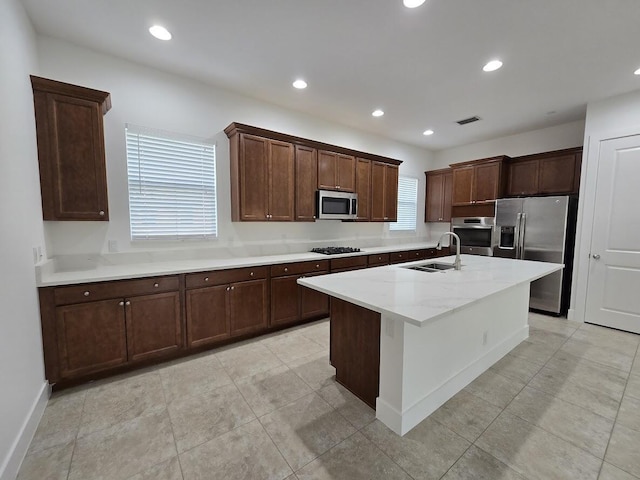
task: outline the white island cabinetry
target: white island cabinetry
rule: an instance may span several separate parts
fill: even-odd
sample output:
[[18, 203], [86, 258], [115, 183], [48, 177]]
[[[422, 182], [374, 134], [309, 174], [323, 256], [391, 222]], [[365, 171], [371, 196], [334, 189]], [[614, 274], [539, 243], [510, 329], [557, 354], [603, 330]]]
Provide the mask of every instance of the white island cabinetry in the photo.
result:
[[[528, 337], [529, 286], [531, 282], [562, 268], [560, 264], [463, 255], [461, 270], [428, 273], [407, 268], [420, 262], [300, 279], [300, 284], [330, 295], [332, 299], [332, 330], [337, 322], [362, 321], [363, 317], [379, 319], [379, 326], [370, 330], [379, 334], [368, 337], [367, 342], [379, 342], [379, 387], [375, 405], [377, 418], [401, 436], [406, 433], [522, 341]], [[332, 351], [348, 352], [357, 364], [360, 351], [370, 351], [375, 345], [339, 345], [352, 340], [332, 335]], [[349, 379], [340, 374], [340, 365], [335, 365], [337, 381], [350, 388]], [[345, 311], [341, 301], [351, 304], [351, 315], [338, 314]], [[438, 259], [443, 263], [453, 263], [454, 256]], [[368, 362], [369, 368], [376, 368], [375, 362]], [[368, 377], [376, 380], [375, 371]], [[374, 401], [365, 399], [370, 405]], [[342, 305], [337, 311], [334, 306]]]

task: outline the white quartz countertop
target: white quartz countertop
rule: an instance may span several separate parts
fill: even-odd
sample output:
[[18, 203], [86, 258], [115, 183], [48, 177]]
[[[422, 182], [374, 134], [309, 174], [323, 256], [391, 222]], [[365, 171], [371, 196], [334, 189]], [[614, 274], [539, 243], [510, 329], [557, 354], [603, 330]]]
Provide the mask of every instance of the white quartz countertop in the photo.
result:
[[535, 280], [564, 267], [560, 264], [469, 255], [462, 255], [462, 269], [458, 271], [452, 269], [441, 272], [430, 273], [412, 270], [405, 267], [434, 261], [445, 263], [453, 263], [455, 256], [445, 257], [434, 260], [426, 260], [299, 279], [298, 283], [346, 301], [397, 319], [419, 326], [438, 319], [496, 293], [517, 285]]
[[430, 248], [434, 248], [437, 244], [431, 241], [421, 243], [401, 244], [361, 248], [360, 252], [336, 255], [326, 255], [308, 252], [292, 253], [288, 254], [223, 258], [210, 258], [171, 260], [142, 263], [138, 262], [128, 263], [99, 263], [90, 268], [60, 270], [55, 266], [55, 261], [51, 260], [36, 267], [36, 281], [38, 287], [42, 287], [66, 285], [104, 281], [176, 274], [268, 265], [293, 262], [325, 260], [346, 257]]

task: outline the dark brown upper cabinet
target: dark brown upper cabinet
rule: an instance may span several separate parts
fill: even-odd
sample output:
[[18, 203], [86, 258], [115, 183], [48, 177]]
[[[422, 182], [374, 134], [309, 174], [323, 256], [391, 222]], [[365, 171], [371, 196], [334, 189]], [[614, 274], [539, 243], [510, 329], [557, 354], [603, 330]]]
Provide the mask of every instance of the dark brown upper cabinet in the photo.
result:
[[339, 191], [355, 192], [356, 161], [354, 156], [328, 151], [318, 151], [318, 189], [341, 190]]
[[245, 133], [236, 133], [231, 139], [231, 184], [232, 206], [232, 221], [294, 221], [295, 184], [294, 165], [294, 146], [290, 143], [271, 139]]
[[109, 220], [103, 124], [103, 115], [111, 108], [110, 93], [38, 77], [31, 76], [34, 102], [43, 215], [43, 220]]
[[371, 206], [370, 210], [371, 217], [371, 221], [376, 221], [393, 222], [397, 221], [398, 172], [398, 166], [376, 162], [372, 162], [371, 179], [371, 191], [370, 195], [371, 201]]
[[581, 161], [582, 157], [582, 147], [554, 151], [514, 158], [508, 164], [508, 178], [506, 195], [511, 197], [541, 195], [577, 194], [579, 190]]
[[295, 221], [315, 221], [316, 217], [315, 206], [315, 200], [317, 185], [317, 150], [309, 147], [297, 145], [295, 147]]
[[426, 178], [426, 193], [425, 216], [425, 222], [450, 222], [451, 218], [452, 196], [452, 192], [453, 178], [451, 168], [425, 172]]
[[[358, 221], [396, 221], [397, 213], [398, 166], [403, 162], [394, 159], [238, 123], [232, 123], [224, 130], [230, 141], [231, 179], [231, 208], [233, 221], [264, 221], [275, 220], [314, 221], [316, 213], [316, 190], [321, 189], [335, 190], [358, 193]], [[374, 163], [378, 166], [375, 189], [372, 171]], [[377, 212], [377, 219], [372, 219], [374, 204]]]
[[452, 191], [452, 206], [463, 206], [481, 204], [487, 204], [492, 202], [504, 195], [505, 177], [503, 173], [504, 167], [504, 162], [510, 157], [501, 156], [485, 159], [453, 164], [451, 165], [453, 182]]

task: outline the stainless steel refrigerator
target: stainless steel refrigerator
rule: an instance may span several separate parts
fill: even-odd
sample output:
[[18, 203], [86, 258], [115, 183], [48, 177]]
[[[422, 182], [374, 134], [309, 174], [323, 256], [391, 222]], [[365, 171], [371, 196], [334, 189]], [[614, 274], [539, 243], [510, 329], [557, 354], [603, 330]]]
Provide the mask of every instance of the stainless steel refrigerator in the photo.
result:
[[494, 249], [494, 256], [500, 257], [557, 263], [564, 263], [566, 268], [531, 283], [530, 298], [530, 308], [558, 315], [566, 315], [569, 306], [577, 208], [577, 198], [570, 196], [554, 196], [550, 197], [537, 197], [497, 199], [495, 209], [495, 218], [498, 240], [498, 245]]

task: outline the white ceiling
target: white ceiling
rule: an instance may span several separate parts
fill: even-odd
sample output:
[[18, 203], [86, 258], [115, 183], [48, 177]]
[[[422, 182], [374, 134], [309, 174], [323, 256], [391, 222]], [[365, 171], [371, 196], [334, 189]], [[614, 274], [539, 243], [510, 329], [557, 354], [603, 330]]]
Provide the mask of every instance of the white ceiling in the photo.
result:
[[[37, 32], [192, 78], [393, 139], [435, 150], [585, 118], [586, 102], [640, 88], [640, 77], [632, 74], [640, 65], [640, 0], [431, 0], [415, 10], [406, 9], [398, 0], [22, 0]], [[170, 42], [157, 41], [146, 32], [153, 23], [161, 23], [174, 34]], [[495, 57], [505, 62], [503, 68], [493, 73], [482, 72], [482, 65]], [[304, 77], [310, 86], [302, 92], [292, 88], [291, 83], [296, 77]], [[454, 121], [476, 114], [482, 121], [461, 127]], [[384, 117], [374, 118], [369, 114], [378, 107], [385, 111]], [[421, 133], [429, 127], [437, 133], [427, 138]]]

